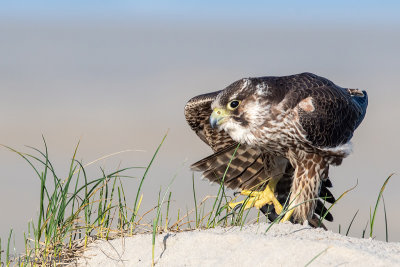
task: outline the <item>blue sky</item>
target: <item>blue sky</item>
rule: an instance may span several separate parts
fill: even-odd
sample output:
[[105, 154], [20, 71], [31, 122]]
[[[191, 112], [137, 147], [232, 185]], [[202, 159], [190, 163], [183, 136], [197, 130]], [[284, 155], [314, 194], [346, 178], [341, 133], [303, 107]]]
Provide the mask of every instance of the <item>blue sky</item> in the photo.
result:
[[227, 1], [195, 1], [191, 0], [183, 1], [115, 1], [95, 0], [82, 1], [77, 0], [63, 1], [34, 1], [24, 0], [20, 1], [2, 0], [0, 6], [0, 13], [3, 17], [22, 18], [127, 18], [137, 17], [158, 18], [172, 18], [186, 20], [226, 20], [240, 19], [261, 20], [281, 19], [298, 21], [333, 21], [338, 22], [343, 21], [379, 23], [400, 23], [399, 13], [400, 9], [400, 1], [357, 1], [353, 0], [323, 1], [242, 1], [235, 0]]

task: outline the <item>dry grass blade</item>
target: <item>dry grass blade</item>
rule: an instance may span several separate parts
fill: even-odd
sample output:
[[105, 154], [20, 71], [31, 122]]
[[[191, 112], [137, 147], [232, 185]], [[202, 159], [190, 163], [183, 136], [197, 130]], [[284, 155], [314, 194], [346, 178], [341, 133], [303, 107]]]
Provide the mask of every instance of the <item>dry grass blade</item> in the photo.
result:
[[304, 267], [307, 267], [308, 266], [313, 262], [319, 257], [327, 251], [330, 247], [328, 247], [322, 251], [315, 256], [308, 262], [306, 263]]

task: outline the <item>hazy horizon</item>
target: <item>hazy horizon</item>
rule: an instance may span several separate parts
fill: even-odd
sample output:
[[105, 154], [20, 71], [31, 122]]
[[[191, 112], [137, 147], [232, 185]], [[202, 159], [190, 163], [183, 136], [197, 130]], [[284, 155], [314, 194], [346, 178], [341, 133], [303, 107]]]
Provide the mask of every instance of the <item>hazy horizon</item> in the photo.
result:
[[[366, 89], [370, 97], [366, 118], [353, 137], [354, 152], [341, 166], [332, 168], [330, 175], [336, 197], [358, 183], [357, 188], [345, 196], [333, 209], [335, 220], [328, 228], [336, 232], [339, 224], [345, 229], [356, 211], [360, 210], [349, 235], [359, 237], [369, 217], [369, 207], [374, 206], [380, 188], [388, 175], [399, 170], [400, 107], [397, 103], [399, 98], [400, 24], [387, 10], [389, 18], [368, 20], [365, 15], [355, 15], [354, 21], [346, 15], [335, 23], [334, 11], [324, 20], [323, 15], [314, 20], [294, 17], [290, 20], [282, 14], [263, 19], [252, 19], [248, 14], [242, 18], [237, 10], [230, 15], [217, 19], [217, 15], [202, 18], [198, 14], [193, 20], [187, 14], [178, 19], [172, 15], [161, 17], [146, 14], [130, 19], [110, 14], [105, 18], [86, 19], [63, 16], [40, 16], [8, 15], [0, 20], [0, 85], [2, 96], [0, 105], [1, 119], [0, 143], [24, 151], [29, 151], [24, 145], [42, 147], [42, 133], [48, 143], [51, 158], [65, 174], [75, 146], [80, 139], [78, 158], [88, 162], [107, 154], [128, 149], [143, 150], [147, 152], [128, 152], [98, 164], [109, 170], [122, 166], [139, 166], [147, 164], [164, 134], [169, 130], [168, 137], [145, 182], [144, 189], [143, 211], [155, 204], [160, 185], [164, 190], [177, 171], [177, 177], [171, 189], [176, 206], [183, 209], [193, 206], [190, 164], [210, 154], [211, 150], [191, 131], [183, 116], [183, 108], [187, 100], [196, 95], [221, 89], [238, 79], [244, 77], [288, 75], [307, 71], [326, 77], [341, 86]], [[39, 194], [39, 180], [27, 164], [16, 155], [2, 148], [0, 154], [2, 169], [0, 180], [0, 207], [2, 214], [0, 225], [0, 238], [5, 241], [10, 228], [14, 228], [17, 240], [21, 240], [29, 220], [37, 215]], [[384, 193], [389, 225], [389, 237], [391, 241], [400, 241], [400, 215], [396, 212], [399, 199], [396, 189], [400, 187], [399, 177], [395, 175], [389, 183]], [[216, 186], [210, 185], [196, 174], [197, 195], [199, 199], [215, 191]], [[376, 225], [376, 234], [379, 239], [384, 240], [384, 221], [381, 204]], [[136, 193], [137, 182], [128, 180], [126, 189]], [[90, 171], [100, 174], [98, 165]]]

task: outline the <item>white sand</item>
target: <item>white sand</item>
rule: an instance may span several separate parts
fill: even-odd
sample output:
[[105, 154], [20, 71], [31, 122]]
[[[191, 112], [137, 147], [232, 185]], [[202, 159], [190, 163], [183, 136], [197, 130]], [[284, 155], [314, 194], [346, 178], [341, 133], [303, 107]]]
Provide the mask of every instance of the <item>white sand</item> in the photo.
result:
[[[387, 243], [370, 239], [362, 239], [347, 237], [328, 231], [320, 229], [313, 229], [307, 226], [286, 223], [275, 225], [266, 233], [267, 224], [245, 226], [241, 231], [239, 227], [219, 228], [208, 230], [198, 230], [190, 232], [168, 233], [157, 236], [155, 250], [156, 266], [303, 266], [313, 259], [318, 253], [324, 252], [312, 262], [311, 266], [325, 265], [330, 266], [400, 266], [400, 243]], [[103, 241], [97, 241], [90, 245], [83, 258], [79, 259], [79, 266], [151, 266], [151, 242], [152, 238], [150, 234], [146, 234], [133, 237], [113, 240], [109, 242]]]

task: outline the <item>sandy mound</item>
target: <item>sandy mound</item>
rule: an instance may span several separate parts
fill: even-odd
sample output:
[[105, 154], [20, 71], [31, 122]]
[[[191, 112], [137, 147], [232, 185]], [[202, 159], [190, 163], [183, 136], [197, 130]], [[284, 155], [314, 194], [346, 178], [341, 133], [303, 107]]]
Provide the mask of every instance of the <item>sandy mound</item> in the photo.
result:
[[[267, 224], [252, 225], [243, 227], [219, 228], [208, 230], [198, 230], [190, 232], [170, 233], [159, 235], [156, 240], [155, 254], [157, 266], [267, 266], [303, 266], [309, 262], [316, 256], [321, 253], [312, 263], [311, 266], [323, 265], [332, 266], [400, 266], [400, 243], [387, 243], [373, 240], [352, 238], [319, 229], [313, 229], [307, 226], [286, 223], [273, 226], [266, 234]], [[83, 258], [79, 259], [79, 266], [151, 266], [151, 235], [147, 234], [133, 237], [113, 240], [109, 242], [103, 241], [97, 241], [90, 245]]]

